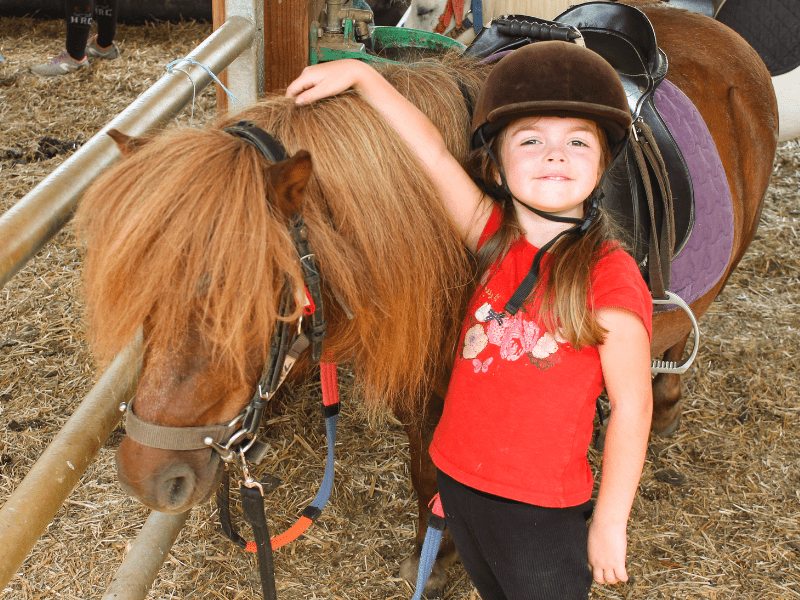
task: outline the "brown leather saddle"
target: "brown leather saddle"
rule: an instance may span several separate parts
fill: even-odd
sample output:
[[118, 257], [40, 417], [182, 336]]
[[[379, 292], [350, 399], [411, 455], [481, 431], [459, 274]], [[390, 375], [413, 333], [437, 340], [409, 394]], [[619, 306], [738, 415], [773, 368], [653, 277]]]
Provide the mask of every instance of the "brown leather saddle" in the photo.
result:
[[691, 179], [683, 156], [658, 112], [652, 95], [667, 73], [668, 59], [658, 46], [652, 25], [644, 13], [630, 6], [613, 2], [591, 2], [573, 7], [551, 21], [523, 15], [511, 15], [497, 19], [483, 29], [464, 53], [485, 58], [542, 40], [581, 41], [606, 59], [618, 72], [626, 91], [634, 123], [634, 134], [612, 164], [605, 180], [603, 206], [610, 211], [627, 233], [631, 252], [655, 297], [663, 297], [670, 284], [670, 261], [684, 245], [692, 230], [694, 201]]

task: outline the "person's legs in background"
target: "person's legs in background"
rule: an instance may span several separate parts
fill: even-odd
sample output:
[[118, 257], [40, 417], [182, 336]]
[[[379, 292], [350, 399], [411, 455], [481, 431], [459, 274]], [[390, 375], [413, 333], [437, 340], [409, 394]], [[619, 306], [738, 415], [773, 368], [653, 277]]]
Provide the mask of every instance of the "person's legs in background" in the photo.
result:
[[92, 22], [93, 4], [91, 0], [65, 0], [65, 7], [67, 30], [65, 48], [62, 52], [48, 63], [31, 67], [31, 71], [38, 75], [46, 77], [63, 75], [89, 66], [89, 62], [86, 56], [86, 49]]
[[97, 33], [88, 43], [86, 47], [86, 54], [92, 58], [115, 59], [121, 55], [117, 46], [114, 42], [118, 13], [118, 0], [95, 0], [95, 5], [94, 16], [97, 23]]

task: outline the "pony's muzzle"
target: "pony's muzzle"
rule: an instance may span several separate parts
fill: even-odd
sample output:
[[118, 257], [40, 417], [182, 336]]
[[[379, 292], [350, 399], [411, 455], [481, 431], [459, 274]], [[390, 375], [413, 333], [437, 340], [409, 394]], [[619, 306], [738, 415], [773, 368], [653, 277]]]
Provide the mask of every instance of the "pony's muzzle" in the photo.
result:
[[120, 485], [124, 491], [152, 510], [168, 513], [181, 513], [199, 503], [206, 501], [213, 494], [221, 479], [223, 464], [218, 454], [210, 449], [177, 452], [150, 448], [139, 444], [127, 437], [121, 442], [115, 456]]

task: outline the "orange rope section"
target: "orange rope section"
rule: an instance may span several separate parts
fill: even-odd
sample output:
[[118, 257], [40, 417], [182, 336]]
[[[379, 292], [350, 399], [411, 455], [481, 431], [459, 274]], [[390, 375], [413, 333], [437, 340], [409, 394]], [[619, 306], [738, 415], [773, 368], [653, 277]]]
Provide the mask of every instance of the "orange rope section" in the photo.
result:
[[[301, 516], [293, 526], [283, 533], [271, 539], [271, 548], [275, 550], [293, 541], [303, 534], [313, 522], [309, 517]], [[245, 550], [254, 554], [257, 550], [256, 543], [252, 541], [247, 543]]]

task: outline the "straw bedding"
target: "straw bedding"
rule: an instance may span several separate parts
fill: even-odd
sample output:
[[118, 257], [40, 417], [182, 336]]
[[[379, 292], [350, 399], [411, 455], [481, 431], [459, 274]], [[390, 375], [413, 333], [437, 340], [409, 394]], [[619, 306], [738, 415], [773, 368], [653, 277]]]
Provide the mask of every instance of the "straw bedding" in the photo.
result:
[[[780, 146], [757, 238], [731, 281], [702, 321], [703, 340], [697, 362], [685, 380], [685, 408], [680, 429], [672, 438], [653, 438], [630, 525], [629, 584], [594, 589], [594, 598], [696, 598], [777, 599], [800, 598], [800, 491], [798, 362], [800, 282], [800, 202], [800, 142]], [[161, 76], [168, 61], [184, 56], [210, 33], [210, 26], [188, 23], [118, 27], [122, 58], [57, 80], [39, 79], [26, 70], [61, 51], [65, 28], [60, 21], [0, 19], [0, 119], [0, 207], [3, 213], [70, 154]], [[401, 428], [390, 419], [370, 424], [357, 412], [357, 393], [348, 374], [343, 374], [344, 395], [335, 489], [324, 516], [303, 539], [276, 553], [276, 574], [280, 598], [385, 599], [410, 597], [410, 587], [397, 578], [398, 562], [410, 552], [416, 508], [405, 464], [407, 445]], [[7, 499], [98, 377], [86, 343], [81, 315], [80, 256], [69, 226], [0, 291], [0, 502]], [[101, 597], [148, 512], [122, 493], [116, 481], [112, 455], [121, 435], [114, 433], [1, 596], [12, 599]], [[253, 557], [239, 551], [216, 531], [214, 503], [195, 508], [154, 584], [149, 598], [237, 599], [255, 597], [259, 589]], [[313, 496], [322, 474], [325, 449], [324, 427], [318, 415], [319, 385], [313, 381], [290, 389], [273, 409], [265, 432], [272, 446], [268, 469], [284, 482], [268, 499], [268, 517], [274, 529], [286, 526]], [[177, 125], [202, 124], [214, 115], [214, 91], [209, 88], [177, 120]], [[460, 565], [453, 566], [445, 598], [464, 599], [478, 597]]]

